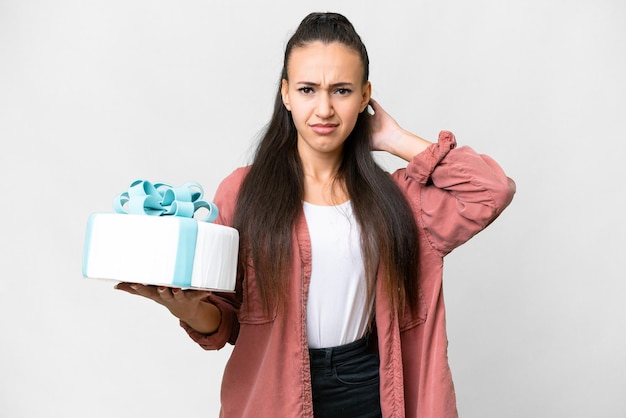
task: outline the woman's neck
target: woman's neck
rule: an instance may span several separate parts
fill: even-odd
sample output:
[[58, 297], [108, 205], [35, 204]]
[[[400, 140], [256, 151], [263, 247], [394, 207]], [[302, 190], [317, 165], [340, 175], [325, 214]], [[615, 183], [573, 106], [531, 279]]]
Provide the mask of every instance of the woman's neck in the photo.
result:
[[343, 203], [350, 199], [342, 179], [337, 179], [337, 175], [341, 162], [341, 155], [330, 155], [326, 154], [322, 155], [304, 155], [300, 154], [304, 175], [304, 201], [319, 205], [335, 205]]

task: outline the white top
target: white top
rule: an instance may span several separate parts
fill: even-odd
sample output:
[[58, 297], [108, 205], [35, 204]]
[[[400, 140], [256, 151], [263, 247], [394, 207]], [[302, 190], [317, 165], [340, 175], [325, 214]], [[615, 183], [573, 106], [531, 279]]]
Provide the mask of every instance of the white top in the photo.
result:
[[337, 206], [321, 206], [303, 202], [304, 212], [310, 235], [312, 251], [312, 269], [307, 308], [307, 335], [310, 348], [321, 348], [338, 346], [352, 342], [364, 336], [370, 318], [372, 305], [366, 307], [367, 291], [363, 259], [361, 251], [359, 226], [353, 214], [350, 201]]

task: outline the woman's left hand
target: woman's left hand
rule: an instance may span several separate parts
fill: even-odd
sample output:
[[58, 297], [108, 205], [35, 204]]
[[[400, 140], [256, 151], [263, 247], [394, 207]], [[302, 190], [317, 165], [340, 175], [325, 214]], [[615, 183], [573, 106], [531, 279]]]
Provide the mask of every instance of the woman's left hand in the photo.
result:
[[393, 152], [393, 143], [399, 139], [402, 135], [402, 129], [398, 124], [380, 105], [376, 100], [370, 98], [370, 105], [374, 112], [371, 118], [372, 130], [372, 145], [374, 150], [381, 151]]
[[409, 161], [417, 154], [425, 150], [432, 143], [400, 127], [398, 123], [384, 110], [376, 100], [370, 99], [370, 105], [375, 113], [371, 116], [372, 130], [372, 146], [374, 151], [385, 151], [403, 159]]

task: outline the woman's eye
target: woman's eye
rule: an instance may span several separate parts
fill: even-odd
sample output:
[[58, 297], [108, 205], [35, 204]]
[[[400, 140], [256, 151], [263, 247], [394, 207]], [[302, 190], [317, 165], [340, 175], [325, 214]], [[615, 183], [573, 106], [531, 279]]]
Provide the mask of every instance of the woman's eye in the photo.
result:
[[313, 93], [313, 89], [310, 87], [302, 87], [298, 89], [301, 93], [308, 94], [309, 94]]
[[350, 89], [344, 88], [338, 88], [336, 91], [337, 94], [342, 95], [347, 95], [351, 93], [352, 91]]

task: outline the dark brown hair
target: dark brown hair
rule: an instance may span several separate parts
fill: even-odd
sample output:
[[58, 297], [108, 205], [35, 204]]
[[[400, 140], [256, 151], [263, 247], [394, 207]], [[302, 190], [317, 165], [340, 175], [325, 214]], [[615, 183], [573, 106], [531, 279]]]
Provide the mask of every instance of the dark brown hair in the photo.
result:
[[[279, 83], [273, 113], [259, 144], [251, 168], [240, 189], [233, 222], [241, 236], [240, 266], [245, 275], [247, 265], [252, 262], [261, 299], [266, 310], [283, 302], [292, 255], [292, 233], [295, 221], [301, 214], [304, 194], [303, 171], [297, 148], [297, 131], [291, 116], [283, 104]], [[408, 202], [389, 174], [379, 167], [372, 156], [370, 116], [366, 110], [359, 114], [355, 127], [344, 143], [341, 163], [335, 180], [344, 182], [362, 233], [361, 243], [370, 298], [373, 297], [376, 276], [380, 262], [384, 267], [386, 289], [392, 301], [402, 314], [407, 303], [411, 308], [417, 305], [418, 291], [417, 228]], [[343, 44], [359, 53], [363, 66], [364, 84], [369, 78], [369, 60], [365, 46], [353, 26], [344, 16], [334, 13], [313, 13], [304, 18], [286, 45], [281, 79], [288, 79], [287, 67], [292, 50], [317, 41], [327, 44], [335, 42]]]

